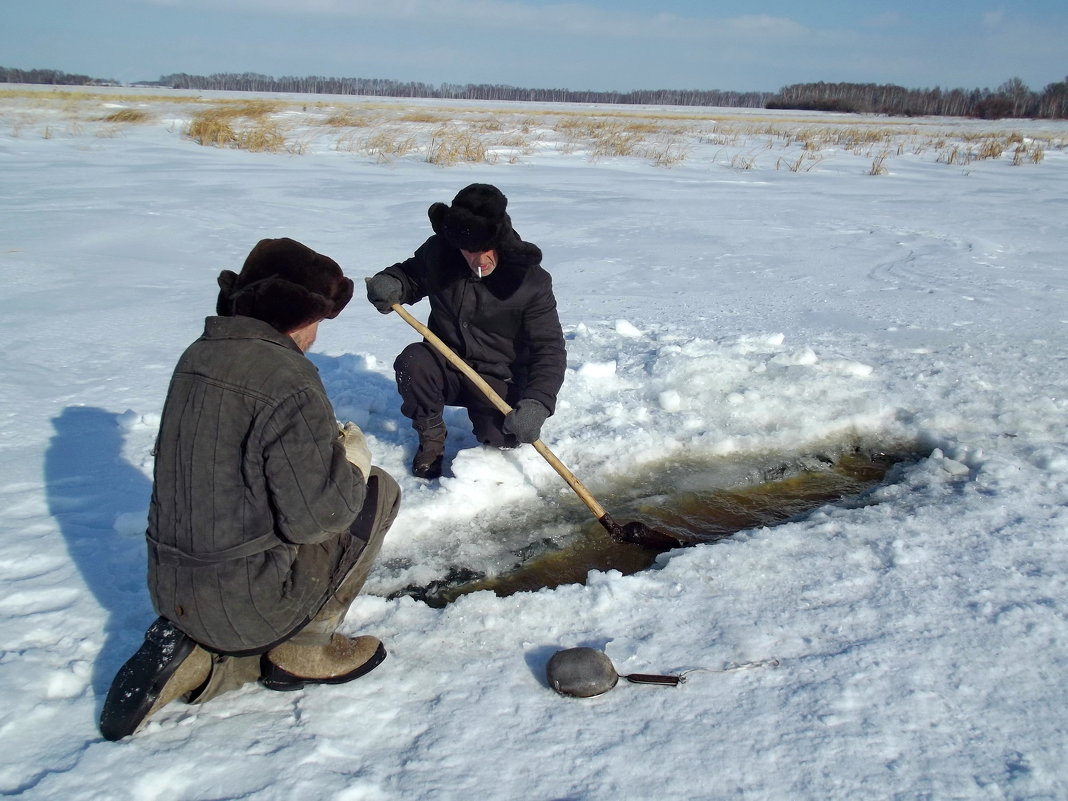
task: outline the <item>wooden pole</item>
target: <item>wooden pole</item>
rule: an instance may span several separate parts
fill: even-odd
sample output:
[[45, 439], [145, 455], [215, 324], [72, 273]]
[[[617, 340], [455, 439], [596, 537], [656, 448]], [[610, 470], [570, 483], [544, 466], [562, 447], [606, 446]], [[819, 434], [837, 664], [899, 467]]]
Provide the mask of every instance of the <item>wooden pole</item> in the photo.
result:
[[[439, 337], [399, 304], [393, 304], [392, 309], [417, 331], [451, 363], [459, 370], [491, 401], [498, 410], [507, 415], [513, 409], [480, 375], [465, 362]], [[540, 439], [533, 442], [533, 446], [568, 484], [603, 525], [604, 519], [611, 520], [606, 511], [583, 484], [557, 456]]]

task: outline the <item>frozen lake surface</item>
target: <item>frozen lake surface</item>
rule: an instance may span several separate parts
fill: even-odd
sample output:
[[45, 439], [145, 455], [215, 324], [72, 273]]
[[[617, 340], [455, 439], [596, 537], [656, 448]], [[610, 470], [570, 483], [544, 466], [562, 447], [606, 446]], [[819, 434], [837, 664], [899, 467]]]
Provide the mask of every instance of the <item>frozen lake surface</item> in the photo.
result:
[[[182, 132], [215, 98], [114, 90], [0, 93], [0, 326], [8, 344], [0, 358], [0, 588], [0, 793], [43, 799], [584, 799], [1065, 799], [1068, 702], [1068, 282], [1064, 220], [1068, 214], [1068, 123], [842, 117], [732, 110], [412, 103], [312, 96], [280, 96], [261, 118], [236, 118], [236, 131], [281, 130], [276, 152], [198, 145]], [[407, 475], [415, 443], [393, 388], [392, 360], [415, 332], [359, 299], [323, 328], [312, 354], [340, 416], [365, 428], [376, 462], [401, 481], [404, 507], [345, 630], [380, 635], [391, 656], [360, 682], [281, 695], [252, 685], [199, 707], [173, 703], [127, 742], [103, 742], [95, 725], [108, 684], [154, 617], [144, 584], [144, 524], [159, 411], [174, 362], [214, 309], [218, 271], [237, 268], [260, 237], [291, 236], [336, 259], [355, 280], [405, 258], [431, 233], [425, 210], [476, 180], [504, 190], [517, 230], [544, 250], [568, 343], [568, 376], [543, 439], [610, 509], [646, 476], [687, 461], [754, 466], [862, 442], [910, 442], [921, 453], [861, 503], [827, 506], [779, 527], [748, 529], [718, 543], [668, 552], [644, 573], [594, 572], [585, 583], [505, 597], [475, 592], [440, 610], [391, 593], [465, 566], [487, 570], [536, 536], [569, 535], [586, 510], [536, 451], [492, 452], [476, 446], [461, 410], [449, 411], [448, 473], [430, 484]], [[679, 688], [626, 685], [594, 700], [565, 699], [548, 689], [543, 670], [555, 650], [582, 645], [603, 648], [621, 673], [693, 672]], [[481, 160], [446, 159], [433, 143], [467, 141]], [[105, 118], [128, 109], [142, 111], [140, 123]]]

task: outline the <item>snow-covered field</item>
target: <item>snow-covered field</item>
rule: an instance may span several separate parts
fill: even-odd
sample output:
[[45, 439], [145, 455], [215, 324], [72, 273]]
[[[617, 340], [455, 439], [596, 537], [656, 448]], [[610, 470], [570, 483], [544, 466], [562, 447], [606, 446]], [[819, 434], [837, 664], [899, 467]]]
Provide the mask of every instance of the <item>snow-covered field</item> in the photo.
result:
[[[40, 799], [582, 799], [1068, 799], [1068, 268], [1068, 123], [864, 119], [730, 110], [641, 109], [632, 113], [683, 117], [684, 129], [623, 156], [601, 154], [552, 126], [559, 115], [620, 113], [619, 109], [468, 104], [461, 110], [518, 126], [482, 163], [428, 164], [426, 144], [442, 121], [422, 122], [414, 150], [386, 161], [314, 123], [327, 102], [359, 111], [360, 99], [284, 98], [291, 153], [203, 147], [180, 135], [193, 105], [117, 89], [63, 107], [0, 94], [0, 366], [0, 793]], [[924, 454], [859, 502], [826, 507], [801, 520], [666, 554], [646, 573], [593, 572], [583, 584], [501, 598], [482, 591], [439, 610], [390, 593], [462, 566], [494, 572], [524, 545], [585, 526], [589, 513], [533, 449], [502, 453], [476, 448], [460, 410], [449, 414], [451, 471], [437, 483], [418, 482], [406, 473], [415, 442], [392, 388], [391, 360], [415, 332], [357, 298], [338, 319], [323, 324], [313, 354], [340, 415], [365, 427], [377, 462], [401, 481], [405, 502], [364, 597], [354, 605], [345, 630], [382, 636], [391, 657], [368, 677], [348, 685], [278, 695], [252, 685], [199, 707], [175, 703], [128, 741], [105, 743], [95, 725], [110, 680], [154, 618], [144, 585], [144, 521], [159, 410], [174, 361], [213, 311], [218, 271], [236, 267], [260, 237], [291, 236], [335, 258], [356, 280], [407, 256], [430, 232], [425, 209], [473, 181], [495, 182], [508, 196], [516, 229], [544, 249], [568, 341], [569, 367], [558, 412], [544, 427], [545, 442], [624, 521], [637, 494], [682, 460], [695, 464], [696, 484], [859, 442], [878, 448], [906, 442]], [[621, 673], [692, 671], [677, 689], [624, 684], [594, 700], [565, 699], [548, 688], [543, 671], [553, 651], [577, 645], [603, 647]], [[124, 106], [150, 112], [140, 125], [99, 121]], [[977, 157], [993, 132], [1008, 142], [1001, 157]], [[653, 164], [668, 149], [685, 156], [668, 167]], [[857, 146], [856, 130], [888, 132]], [[375, 101], [399, 111], [433, 104]]]

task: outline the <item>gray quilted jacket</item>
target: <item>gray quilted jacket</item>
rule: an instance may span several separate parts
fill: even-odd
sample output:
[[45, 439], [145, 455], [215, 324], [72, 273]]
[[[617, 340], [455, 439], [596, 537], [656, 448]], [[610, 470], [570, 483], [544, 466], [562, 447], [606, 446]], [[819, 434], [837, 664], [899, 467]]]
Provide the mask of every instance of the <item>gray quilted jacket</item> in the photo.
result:
[[155, 471], [148, 526], [148, 585], [156, 611], [205, 647], [223, 653], [250, 654], [264, 651], [296, 633], [325, 601], [350, 540], [349, 530], [363, 502], [366, 488], [361, 474], [346, 459], [334, 415], [317, 370], [289, 337], [253, 317], [208, 317], [203, 335], [186, 350], [174, 371], [164, 408], [156, 449]]

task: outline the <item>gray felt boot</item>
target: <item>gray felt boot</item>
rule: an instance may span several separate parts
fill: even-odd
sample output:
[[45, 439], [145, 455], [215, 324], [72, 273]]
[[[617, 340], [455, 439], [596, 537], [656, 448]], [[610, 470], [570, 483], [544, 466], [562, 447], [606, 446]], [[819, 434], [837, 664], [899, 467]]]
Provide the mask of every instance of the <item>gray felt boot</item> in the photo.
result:
[[261, 683], [269, 689], [281, 691], [299, 690], [308, 684], [341, 684], [363, 676], [379, 665], [386, 658], [386, 651], [380, 640], [372, 636], [360, 636], [351, 638], [335, 633], [328, 644], [320, 646], [303, 646], [285, 642], [263, 656]]

